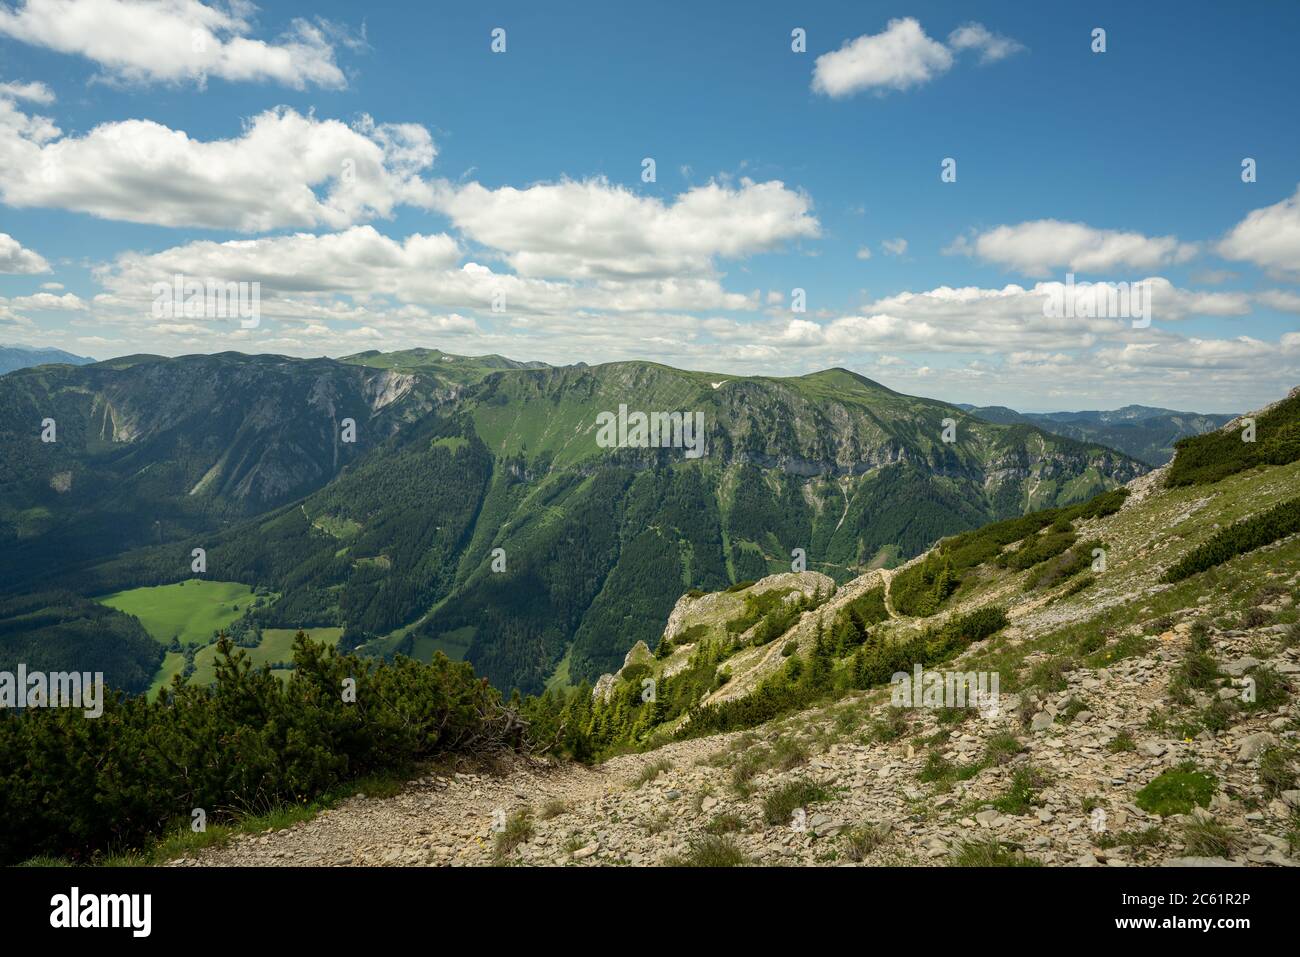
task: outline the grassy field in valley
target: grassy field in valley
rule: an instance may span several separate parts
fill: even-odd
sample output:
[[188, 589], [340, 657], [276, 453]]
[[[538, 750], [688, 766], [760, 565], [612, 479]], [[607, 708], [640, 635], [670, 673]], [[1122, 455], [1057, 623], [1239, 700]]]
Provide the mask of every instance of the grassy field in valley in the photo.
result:
[[248, 584], [192, 579], [169, 585], [136, 588], [99, 597], [100, 603], [136, 617], [155, 640], [168, 645], [174, 636], [184, 645], [201, 645], [211, 641], [214, 631], [227, 627], [243, 614], [253, 600], [253, 590]]

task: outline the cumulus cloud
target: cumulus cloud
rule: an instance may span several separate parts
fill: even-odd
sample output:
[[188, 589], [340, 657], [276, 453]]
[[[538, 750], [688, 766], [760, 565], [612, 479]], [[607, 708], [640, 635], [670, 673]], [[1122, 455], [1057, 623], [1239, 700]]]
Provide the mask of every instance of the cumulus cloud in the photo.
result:
[[0, 233], [0, 274], [36, 274], [51, 271], [47, 261], [34, 251], [24, 248], [16, 239], [5, 233]]
[[436, 150], [427, 129], [413, 124], [377, 124], [366, 115], [350, 125], [281, 107], [261, 113], [248, 122], [238, 137], [204, 142], [150, 120], [130, 120], [100, 124], [81, 136], [65, 136], [47, 118], [24, 115], [10, 99], [0, 97], [0, 182], [0, 200], [16, 207], [49, 207], [79, 211], [102, 218], [176, 227], [203, 227], [249, 232], [320, 226], [338, 229], [369, 218], [390, 216], [398, 205], [430, 206], [433, 190], [419, 175], [432, 164]]
[[668, 203], [598, 179], [491, 190], [477, 183], [439, 186], [437, 205], [468, 238], [499, 251], [518, 275], [528, 277], [559, 277], [589, 279], [630, 279], [713, 274], [715, 257], [734, 259], [774, 249], [787, 241], [820, 236], [820, 225], [811, 211], [811, 199], [779, 181], [758, 183], [743, 178], [737, 187], [713, 183], [688, 190]]
[[881, 245], [883, 250], [888, 254], [893, 255], [902, 255], [907, 252], [908, 242], [906, 239], [900, 237], [882, 241]]
[[833, 97], [843, 97], [869, 88], [903, 90], [925, 83], [952, 67], [953, 55], [943, 44], [929, 37], [916, 19], [908, 17], [889, 21], [884, 32], [873, 35], [863, 35], [845, 43], [840, 49], [818, 57], [814, 63], [813, 90]]
[[959, 237], [944, 252], [975, 256], [983, 260], [1018, 270], [1029, 276], [1041, 277], [1063, 267], [1078, 272], [1102, 272], [1121, 268], [1146, 269], [1185, 262], [1197, 253], [1196, 245], [1180, 242], [1175, 236], [1149, 237], [1139, 233], [1094, 228], [1085, 224], [1046, 219], [1011, 225], [1002, 225], [972, 237]]
[[24, 83], [20, 82], [8, 82], [0, 83], [0, 97], [15, 100], [23, 100], [45, 105], [53, 104], [55, 97], [53, 92], [43, 83], [33, 81]]
[[12, 7], [0, 3], [0, 35], [63, 53], [83, 56], [99, 65], [106, 77], [127, 82], [204, 82], [209, 76], [231, 81], [270, 81], [301, 89], [311, 86], [338, 88], [346, 86], [346, 78], [336, 63], [332, 37], [338, 30], [328, 23], [294, 19], [275, 43], [253, 38], [251, 17], [257, 8], [244, 0], [235, 0], [225, 5], [210, 5], [191, 0], [24, 0]]
[[1188, 338], [1168, 338], [1153, 342], [1129, 343], [1122, 346], [1098, 350], [1098, 358], [1122, 370], [1258, 370], [1263, 366], [1275, 364], [1279, 358], [1293, 362], [1300, 353], [1300, 338], [1290, 334], [1275, 344], [1247, 336], [1228, 339]]
[[177, 275], [203, 280], [262, 283], [263, 310], [301, 316], [327, 314], [345, 318], [357, 307], [368, 308], [381, 298], [432, 309], [490, 310], [499, 302], [505, 315], [568, 315], [591, 309], [613, 312], [695, 309], [756, 309], [760, 296], [726, 292], [715, 278], [683, 277], [563, 282], [498, 272], [480, 262], [460, 262], [462, 253], [456, 240], [446, 234], [409, 236], [399, 242], [368, 226], [358, 226], [337, 234], [302, 234], [223, 242], [197, 241], [152, 254], [128, 252], [96, 271], [96, 277], [107, 291], [96, 303], [119, 308], [127, 315], [151, 298], [154, 282], [169, 282]]
[[[1083, 285], [1075, 289], [1076, 316], [1049, 316], [1045, 304], [1062, 291], [1062, 284], [1053, 282], [1026, 288], [1012, 283], [1000, 289], [939, 287], [921, 292], [904, 292], [865, 304], [855, 315], [843, 316], [821, 323], [801, 318], [781, 320], [774, 337], [792, 347], [907, 349], [919, 351], [1018, 355], [1065, 354], [1064, 350], [1089, 350], [1108, 340], [1142, 334], [1133, 327], [1132, 318], [1107, 315], [1108, 290], [1113, 284], [1101, 283]], [[1243, 293], [1207, 293], [1180, 289], [1161, 276], [1145, 279], [1151, 291], [1151, 318], [1158, 322], [1183, 320], [1194, 315], [1237, 316], [1250, 312], [1250, 297]]]
[[1020, 43], [1006, 36], [992, 32], [980, 23], [971, 23], [958, 28], [950, 33], [948, 41], [949, 48], [957, 51], [974, 50], [979, 51], [981, 63], [996, 62], [1024, 49]]
[[1267, 307], [1281, 311], [1300, 314], [1300, 293], [1295, 291], [1274, 289], [1261, 292], [1256, 295], [1256, 300]]
[[87, 308], [85, 302], [73, 293], [67, 293], [60, 295], [56, 295], [49, 292], [41, 292], [33, 295], [16, 297], [8, 301], [10, 306], [21, 309], [33, 309], [71, 311], [83, 311]]
[[845, 42], [839, 49], [818, 57], [814, 65], [812, 87], [814, 91], [836, 98], [848, 96], [866, 90], [906, 90], [929, 82], [952, 67], [957, 53], [969, 50], [979, 51], [981, 63], [996, 62], [1024, 48], [1018, 42], [989, 30], [980, 23], [970, 23], [951, 32], [947, 45], [928, 36], [915, 17], [891, 19], [882, 33], [863, 35]]
[[1273, 205], [1254, 210], [1232, 229], [1217, 246], [1217, 251], [1227, 259], [1249, 262], [1274, 274], [1294, 277], [1300, 274], [1300, 187], [1295, 194]]

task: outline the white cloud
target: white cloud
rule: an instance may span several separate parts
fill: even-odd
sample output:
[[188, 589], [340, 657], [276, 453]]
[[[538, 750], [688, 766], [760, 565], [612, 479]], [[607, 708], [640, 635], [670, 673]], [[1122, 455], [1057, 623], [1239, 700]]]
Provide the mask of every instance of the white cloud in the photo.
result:
[[29, 82], [25, 83], [13, 82], [0, 83], [0, 98], [29, 101], [43, 105], [48, 105], [53, 103], [55, 99], [53, 92], [44, 84], [39, 82]]
[[941, 43], [929, 37], [915, 18], [892, 19], [881, 34], [860, 36], [844, 44], [840, 49], [818, 57], [815, 62], [812, 87], [814, 91], [841, 98], [867, 89], [885, 89], [904, 90], [927, 82], [951, 68], [953, 54]]
[[863, 35], [844, 43], [841, 48], [817, 58], [814, 65], [812, 87], [814, 91], [833, 97], [845, 97], [870, 88], [880, 93], [889, 90], [904, 90], [927, 83], [952, 68], [956, 54], [968, 50], [979, 50], [981, 63], [991, 63], [1005, 58], [1024, 48], [1017, 41], [994, 32], [979, 23], [968, 24], [953, 31], [949, 36], [947, 45], [928, 36], [915, 18], [908, 17], [890, 20], [883, 32], [873, 35]]
[[415, 124], [377, 124], [366, 115], [350, 126], [335, 120], [320, 120], [283, 107], [258, 114], [235, 139], [200, 141], [150, 120], [130, 120], [100, 124], [82, 136], [64, 136], [47, 118], [24, 116], [10, 101], [0, 97], [0, 181], [0, 199], [11, 206], [60, 208], [88, 213], [101, 218], [176, 227], [191, 226], [250, 232], [299, 227], [341, 228], [369, 218], [390, 216], [397, 205], [429, 206], [433, 191], [419, 174], [433, 163], [435, 148], [427, 130]]
[[371, 226], [356, 226], [339, 233], [319, 235], [304, 234], [222, 242], [198, 241], [150, 255], [131, 252], [121, 254], [112, 266], [98, 270], [97, 277], [115, 292], [135, 290], [142, 294], [156, 282], [178, 274], [196, 278], [261, 283], [268, 292], [310, 293], [325, 292], [373, 292], [377, 294], [395, 291], [401, 281], [423, 274], [440, 272], [455, 268], [461, 254], [455, 240], [446, 234], [428, 235], [414, 234], [399, 242], [382, 235]]
[[11, 8], [0, 3], [0, 35], [63, 53], [83, 56], [100, 65], [107, 77], [130, 82], [204, 82], [208, 76], [233, 81], [274, 81], [300, 90], [310, 85], [331, 88], [346, 87], [346, 77], [336, 64], [330, 36], [337, 30], [327, 23], [294, 19], [285, 33], [272, 43], [250, 37], [255, 6], [243, 0], [217, 6], [188, 0], [23, 0]]
[[1230, 260], [1246, 261], [1277, 275], [1294, 276], [1300, 273], [1300, 187], [1295, 194], [1273, 205], [1254, 210], [1232, 229], [1217, 246], [1219, 254]]
[[[1029, 288], [1011, 284], [999, 289], [940, 287], [922, 292], [904, 292], [866, 304], [855, 315], [841, 316], [823, 324], [802, 320], [781, 319], [774, 335], [788, 345], [833, 347], [839, 349], [870, 348], [994, 354], [1041, 353], [1094, 348], [1106, 340], [1146, 334], [1134, 329], [1130, 318], [1107, 317], [1104, 306], [1108, 284], [1096, 283], [1075, 289], [1079, 316], [1045, 316], [1044, 306], [1051, 295], [1061, 289], [1061, 283], [1041, 283]], [[1152, 319], [1157, 322], [1179, 321], [1194, 315], [1237, 316], [1250, 312], [1249, 295], [1242, 293], [1207, 293], [1180, 289], [1162, 277], [1149, 277]], [[1092, 310], [1083, 309], [1085, 297], [1091, 297]]]
[[15, 308], [22, 309], [56, 310], [63, 311], [85, 311], [86, 303], [73, 293], [66, 293], [60, 296], [47, 292], [41, 292], [30, 296], [22, 296], [14, 298], [8, 301], [9, 305]]
[[743, 178], [737, 188], [715, 183], [689, 189], [668, 203], [598, 179], [492, 190], [475, 183], [459, 186], [441, 183], [437, 205], [467, 237], [501, 252], [519, 276], [600, 279], [712, 275], [715, 257], [734, 259], [777, 248], [786, 241], [819, 236], [820, 227], [807, 196], [776, 181], [757, 183]]
[[1300, 355], [1300, 342], [1293, 336], [1288, 336], [1278, 343], [1272, 343], [1246, 336], [1230, 339], [1170, 338], [1144, 343], [1130, 343], [1121, 347], [1098, 350], [1098, 357], [1122, 370], [1162, 369], [1167, 370], [1257, 370], [1277, 362], [1281, 356], [1293, 360]]
[[35, 274], [51, 271], [47, 261], [34, 251], [24, 248], [16, 239], [5, 233], [0, 233], [0, 274]]
[[856, 253], [856, 258], [860, 260], [869, 260], [872, 255], [870, 248], [866, 246], [860, 246]]
[[1282, 311], [1300, 314], [1300, 293], [1294, 291], [1274, 289], [1261, 292], [1256, 295], [1257, 301], [1270, 308]]
[[948, 39], [948, 44], [951, 49], [959, 51], [976, 50], [980, 51], [980, 63], [996, 62], [1024, 49], [1020, 43], [1006, 36], [992, 32], [980, 23], [970, 23], [951, 32]]
[[881, 245], [883, 250], [888, 254], [897, 256], [902, 255], [907, 251], [908, 245], [908, 241], [902, 237], [898, 238], [882, 241]]
[[1065, 268], [1082, 273], [1107, 271], [1121, 268], [1146, 269], [1185, 262], [1196, 254], [1196, 245], [1180, 242], [1175, 236], [1149, 237], [1139, 233], [1100, 229], [1083, 224], [1048, 219], [995, 227], [970, 239], [960, 236], [945, 252], [975, 256], [986, 261], [1013, 268], [1033, 277], [1046, 276], [1055, 269]]
[[729, 293], [712, 277], [559, 282], [495, 272], [489, 267], [472, 261], [460, 265], [461, 252], [456, 241], [448, 235], [412, 235], [398, 242], [367, 226], [360, 226], [335, 234], [305, 234], [223, 242], [197, 241], [153, 254], [125, 253], [95, 274], [108, 293], [96, 302], [131, 312], [151, 300], [153, 283], [170, 281], [177, 274], [196, 279], [262, 283], [262, 311], [297, 316], [328, 314], [346, 318], [358, 309], [382, 308], [379, 298], [436, 309], [490, 310], [495, 298], [502, 297], [505, 315], [569, 315], [586, 308], [614, 312], [695, 309], [756, 309], [760, 296]]
[[35, 324], [29, 319], [12, 311], [4, 301], [0, 299], [0, 328], [4, 329], [8, 335], [16, 331], [27, 334], [36, 330]]

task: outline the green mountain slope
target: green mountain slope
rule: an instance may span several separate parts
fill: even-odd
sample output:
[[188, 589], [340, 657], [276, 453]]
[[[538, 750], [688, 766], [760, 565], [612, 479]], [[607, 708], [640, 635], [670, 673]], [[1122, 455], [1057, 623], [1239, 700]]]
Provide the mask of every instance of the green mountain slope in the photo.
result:
[[[1237, 430], [1182, 445], [1175, 463], [1079, 506], [1033, 513], [954, 536], [898, 571], [876, 570], [839, 585], [812, 573], [772, 575], [748, 587], [710, 594], [690, 593], [678, 600], [661, 633], [595, 683], [566, 697], [550, 693], [528, 703], [529, 715], [542, 738], [563, 728], [567, 749], [585, 759], [705, 733], [755, 727], [805, 708], [886, 685], [894, 673], [963, 657], [962, 669], [999, 671], [1004, 693], [1016, 691], [1014, 733], [1045, 730], [1083, 711], [1083, 702], [1068, 710], [1064, 674], [1076, 668], [1101, 669], [1152, 652], [1171, 680], [1157, 683], [1163, 713], [1135, 732], [1193, 737], [1213, 751], [1215, 738], [1238, 724], [1244, 729], [1224, 737], [1226, 749], [1270, 720], [1291, 695], [1286, 678], [1300, 672], [1294, 651], [1300, 580], [1300, 449], [1281, 455], [1297, 415], [1294, 395], [1256, 415], [1260, 446], [1274, 455], [1242, 464]], [[908, 590], [920, 571], [943, 562], [953, 578], [940, 600], [913, 611]], [[1172, 668], [1160, 642], [1180, 642], [1193, 636], [1188, 663]], [[1227, 678], [1248, 673], [1265, 689], [1258, 697], [1239, 695]], [[655, 701], [641, 696], [646, 678], [655, 682]], [[1217, 479], [1207, 477], [1211, 458], [1222, 463]], [[1229, 656], [1220, 671], [1209, 650]], [[1089, 689], [1071, 682], [1073, 696]], [[930, 782], [953, 772], [937, 769]]]
[[[992, 426], [941, 402], [905, 396], [843, 369], [794, 378], [740, 377], [683, 371], [646, 362], [536, 369], [486, 357], [459, 384], [433, 378], [444, 356], [433, 351], [341, 363], [339, 376], [409, 376], [408, 390], [379, 412], [389, 433], [340, 465], [337, 475], [304, 497], [249, 519], [133, 552], [79, 573], [80, 585], [95, 594], [188, 578], [191, 547], [207, 549], [209, 577], [264, 586], [282, 597], [251, 614], [265, 627], [343, 626], [343, 647], [426, 658], [436, 650], [467, 658], [498, 687], [540, 691], [562, 662], [571, 680], [590, 680], [616, 666], [637, 640], [654, 640], [679, 594], [690, 588], [713, 589], [790, 568], [794, 549], [804, 550], [808, 568], [844, 582], [870, 565], [893, 564], [925, 549], [940, 537], [1042, 507], [1078, 502], [1141, 474], [1142, 465], [1105, 448], [1047, 434], [1031, 426]], [[705, 422], [703, 456], [688, 459], [683, 448], [603, 447], [598, 441], [600, 416], [630, 411], [700, 414]]]
[[[295, 500], [321, 486], [404, 423], [425, 413], [437, 401], [439, 381], [425, 375], [366, 368], [332, 361], [226, 354], [169, 359], [138, 355], [82, 367], [48, 366], [18, 371], [0, 379], [0, 573], [0, 579], [11, 588], [147, 542], [173, 540]], [[343, 419], [356, 421], [356, 442], [343, 441]], [[54, 420], [54, 442], [41, 441], [45, 421]]]

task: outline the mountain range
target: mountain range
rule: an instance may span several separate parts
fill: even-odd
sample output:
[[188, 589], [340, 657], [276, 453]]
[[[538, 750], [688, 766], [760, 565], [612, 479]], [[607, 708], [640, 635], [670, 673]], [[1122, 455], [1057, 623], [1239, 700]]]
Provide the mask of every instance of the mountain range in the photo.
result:
[[[793, 378], [749, 377], [683, 371], [644, 361], [562, 367], [419, 350], [322, 360], [236, 354], [167, 358], [139, 355], [84, 366], [56, 365], [18, 370], [0, 381], [0, 582], [11, 601], [49, 593], [83, 599], [199, 578], [259, 587], [270, 599], [240, 610], [250, 628], [340, 627], [343, 647], [427, 659], [437, 650], [469, 661], [498, 687], [531, 691], [593, 678], [616, 667], [636, 641], [654, 639], [683, 590], [718, 589], [804, 563], [838, 581], [906, 560], [948, 535], [1032, 510], [1080, 502], [1144, 473], [1146, 465], [1120, 452], [1027, 423], [993, 424], [944, 402], [900, 394], [848, 370], [833, 369]], [[681, 447], [602, 447], [596, 422], [623, 413], [703, 414], [705, 455], [691, 459]], [[123, 673], [149, 670], [142, 660]]]
[[40, 365], [61, 363], [76, 365], [83, 365], [94, 363], [94, 359], [77, 355], [55, 348], [40, 348], [17, 345], [12, 346], [0, 345], [0, 375], [16, 370]]
[[1102, 444], [1121, 451], [1151, 466], [1166, 465], [1173, 457], [1175, 444], [1179, 439], [1217, 429], [1234, 418], [1234, 414], [1185, 412], [1139, 405], [1129, 405], [1116, 410], [1042, 413], [1022, 413], [1003, 406], [978, 407], [966, 404], [959, 404], [965, 411], [986, 421], [1002, 424], [1030, 424], [1059, 435]]

